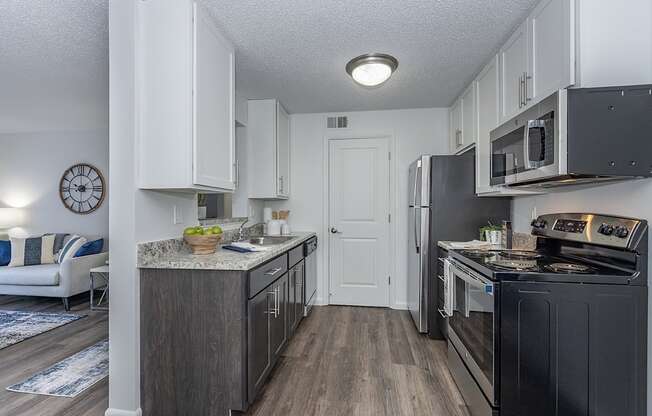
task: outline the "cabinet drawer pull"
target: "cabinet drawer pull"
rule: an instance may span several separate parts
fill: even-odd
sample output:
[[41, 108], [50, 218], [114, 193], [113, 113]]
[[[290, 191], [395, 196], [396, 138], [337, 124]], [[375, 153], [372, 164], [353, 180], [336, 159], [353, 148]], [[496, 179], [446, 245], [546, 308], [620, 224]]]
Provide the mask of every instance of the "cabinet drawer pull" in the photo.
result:
[[281, 268], [274, 268], [276, 269], [271, 269], [264, 273], [266, 275], [272, 276], [276, 274], [283, 269]]

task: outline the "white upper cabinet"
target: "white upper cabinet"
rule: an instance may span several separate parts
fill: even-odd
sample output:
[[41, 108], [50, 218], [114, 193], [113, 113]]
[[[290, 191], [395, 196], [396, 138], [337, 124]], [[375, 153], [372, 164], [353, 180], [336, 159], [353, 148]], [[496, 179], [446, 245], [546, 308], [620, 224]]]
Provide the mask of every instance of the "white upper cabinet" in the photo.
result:
[[462, 145], [460, 150], [468, 148], [476, 142], [477, 130], [477, 117], [476, 108], [475, 85], [473, 82], [461, 96], [462, 108]]
[[249, 187], [250, 191], [249, 198], [256, 199], [288, 199], [290, 194], [290, 120], [288, 114], [279, 102], [273, 98], [264, 100], [248, 100], [248, 123], [247, 127], [248, 141], [248, 161], [250, 182]]
[[490, 131], [498, 126], [499, 118], [499, 58], [497, 55], [481, 72], [476, 79], [475, 83], [476, 87], [478, 130], [478, 136], [476, 146], [476, 193], [480, 194], [494, 191], [490, 184]]
[[191, 0], [159, 0], [138, 3], [138, 26], [137, 57], [138, 75], [136, 81], [140, 111], [137, 115], [139, 127], [138, 142], [138, 178], [140, 188], [212, 192], [232, 192], [235, 188], [235, 92], [234, 50], [231, 44], [222, 36], [206, 11]]
[[527, 22], [519, 26], [499, 52], [500, 64], [500, 109], [499, 114], [501, 122], [509, 119], [518, 113], [524, 108], [526, 104], [524, 96], [525, 84], [525, 79], [528, 68], [528, 35], [527, 31], [528, 27]]
[[527, 21], [528, 27], [528, 70], [524, 93], [527, 106], [534, 104], [547, 97], [555, 91], [575, 84], [575, 67], [574, 0], [543, 0], [533, 11]]
[[476, 112], [475, 85], [471, 84], [457, 100], [450, 110], [450, 131], [451, 153], [462, 153], [475, 143], [477, 135], [477, 121]]
[[451, 107], [449, 111], [450, 129], [450, 143], [451, 153], [456, 153], [458, 149], [463, 146], [462, 127], [462, 101], [459, 97]]

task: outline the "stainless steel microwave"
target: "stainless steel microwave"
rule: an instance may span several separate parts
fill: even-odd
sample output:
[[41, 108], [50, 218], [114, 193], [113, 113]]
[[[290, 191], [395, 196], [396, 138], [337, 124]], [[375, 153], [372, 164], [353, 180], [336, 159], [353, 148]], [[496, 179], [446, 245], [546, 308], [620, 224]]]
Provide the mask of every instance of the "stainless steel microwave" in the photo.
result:
[[536, 105], [490, 132], [491, 168], [490, 184], [494, 185], [544, 187], [652, 176], [652, 84], [637, 86], [559, 90]]

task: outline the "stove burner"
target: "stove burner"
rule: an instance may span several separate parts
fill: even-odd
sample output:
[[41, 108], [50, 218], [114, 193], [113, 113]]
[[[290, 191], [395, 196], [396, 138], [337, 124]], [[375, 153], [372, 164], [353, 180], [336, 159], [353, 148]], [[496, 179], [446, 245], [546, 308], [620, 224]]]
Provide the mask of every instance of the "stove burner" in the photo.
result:
[[470, 249], [468, 250], [463, 250], [462, 249], [461, 254], [468, 256], [474, 257], [478, 257], [482, 258], [494, 256], [496, 254], [493, 252], [488, 250], [474, 249]]
[[594, 270], [589, 266], [579, 264], [567, 263], [555, 263], [544, 266], [548, 269], [556, 273], [590, 273]]
[[538, 269], [536, 261], [526, 260], [520, 260], [516, 259], [512, 260], [506, 259], [497, 259], [488, 263], [498, 268], [509, 270], [522, 271], [532, 271]]
[[509, 251], [500, 251], [500, 256], [506, 259], [523, 259], [528, 260], [540, 258], [543, 256], [538, 253], [533, 251], [521, 250], [511, 250]]

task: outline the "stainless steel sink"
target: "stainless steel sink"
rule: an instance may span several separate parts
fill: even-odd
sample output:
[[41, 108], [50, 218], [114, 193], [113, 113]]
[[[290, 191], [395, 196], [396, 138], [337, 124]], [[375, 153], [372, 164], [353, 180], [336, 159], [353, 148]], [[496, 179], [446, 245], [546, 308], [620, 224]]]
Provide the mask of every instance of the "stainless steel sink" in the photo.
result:
[[256, 245], [264, 246], [277, 245], [285, 243], [294, 238], [293, 236], [253, 236], [249, 238], [249, 243]]

